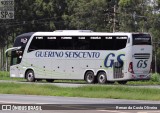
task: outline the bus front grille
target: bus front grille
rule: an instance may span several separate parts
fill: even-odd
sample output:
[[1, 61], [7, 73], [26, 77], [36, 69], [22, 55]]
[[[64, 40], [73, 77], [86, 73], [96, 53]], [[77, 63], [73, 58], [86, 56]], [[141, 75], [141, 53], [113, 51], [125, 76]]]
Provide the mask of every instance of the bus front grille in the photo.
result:
[[150, 58], [150, 54], [148, 53], [135, 53], [134, 56], [135, 59], [149, 59]]
[[113, 78], [116, 78], [114, 79], [119, 78], [123, 78], [123, 72], [122, 74], [123, 66], [120, 66], [122, 65], [118, 62], [114, 62], [113, 71]]

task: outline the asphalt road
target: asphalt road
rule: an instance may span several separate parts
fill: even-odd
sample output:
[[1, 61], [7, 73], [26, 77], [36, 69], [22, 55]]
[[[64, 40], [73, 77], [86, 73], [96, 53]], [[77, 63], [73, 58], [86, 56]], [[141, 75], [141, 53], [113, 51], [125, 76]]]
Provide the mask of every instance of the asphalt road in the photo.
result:
[[[12, 105], [19, 106], [17, 105], [23, 106], [32, 104], [31, 105], [43, 106], [48, 107], [54, 110], [54, 112], [49, 110], [43, 111], [16, 111], [18, 110], [12, 111], [0, 111], [0, 112], [5, 113], [46, 113], [83, 113], [107, 113], [159, 113], [160, 111], [156, 110], [120, 110], [118, 109], [116, 110], [114, 105], [116, 104], [116, 106], [124, 106], [130, 105], [132, 106], [137, 104], [138, 108], [139, 106], [143, 106], [145, 104], [160, 104], [160, 101], [153, 101], [135, 100], [116, 99], [105, 99], [87, 98], [68, 97], [64, 97], [46, 96], [42, 96], [26, 95], [22, 95], [4, 94], [0, 94], [0, 104], [7, 105]], [[115, 108], [112, 110], [108, 110], [104, 107], [109, 107], [104, 105], [106, 105], [106, 104], [111, 105], [110, 108]], [[122, 104], [126, 104], [127, 105], [122, 105]], [[87, 111], [86, 109], [87, 107]]]
[[49, 96], [45, 96], [29, 95], [22, 95], [6, 94], [0, 94], [0, 103], [9, 103], [26, 104], [160, 104], [160, 101], [155, 101], [139, 100], [134, 100], [118, 99], [105, 99], [89, 98], [72, 97], [65, 97]]

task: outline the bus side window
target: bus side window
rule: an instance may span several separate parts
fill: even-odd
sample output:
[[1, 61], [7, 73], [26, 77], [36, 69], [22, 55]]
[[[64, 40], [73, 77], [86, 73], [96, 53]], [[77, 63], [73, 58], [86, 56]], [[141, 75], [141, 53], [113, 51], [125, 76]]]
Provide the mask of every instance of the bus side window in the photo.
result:
[[123, 49], [126, 47], [127, 41], [127, 37], [119, 36], [115, 36], [114, 40], [115, 38], [114, 46], [114, 50], [118, 50]]
[[45, 42], [43, 38], [39, 39], [35, 37], [37, 36], [35, 36], [32, 41], [28, 49], [28, 52], [35, 51], [35, 50], [44, 49], [44, 44]]
[[51, 37], [47, 36], [45, 39], [45, 48], [46, 50], [59, 49], [59, 45], [58, 44], [59, 40], [58, 37], [52, 36], [54, 37], [50, 36]]
[[[59, 45], [58, 43], [59, 48], [57, 49], [69, 50], [73, 50], [73, 37], [69, 37], [69, 38], [68, 40], [66, 35], [66, 37], [64, 36], [63, 38], [63, 36], [59, 38], [59, 43], [58, 41]], [[71, 39], [70, 40], [70, 38], [71, 38]]]
[[89, 50], [89, 41], [87, 36], [83, 37], [85, 36], [81, 37], [83, 36], [76, 36], [74, 37], [73, 48], [76, 50]]

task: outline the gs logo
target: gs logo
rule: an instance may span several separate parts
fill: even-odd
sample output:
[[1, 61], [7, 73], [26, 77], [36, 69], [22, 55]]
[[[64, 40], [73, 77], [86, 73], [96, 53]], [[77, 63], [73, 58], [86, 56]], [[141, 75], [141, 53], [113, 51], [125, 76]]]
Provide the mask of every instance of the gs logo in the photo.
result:
[[[117, 60], [117, 62], [121, 65], [118, 67], [115, 68], [121, 68], [122, 67], [124, 62], [123, 61], [121, 57], [124, 57], [126, 55], [124, 54], [120, 54], [117, 56], [113, 53], [111, 53], [107, 55], [104, 62], [104, 66], [107, 68], [112, 68], [114, 63], [115, 58], [114, 60], [115, 56]], [[110, 63], [108, 63], [109, 61], [110, 59]]]
[[139, 60], [137, 64], [137, 68], [146, 68], [147, 66], [147, 64], [148, 60]]

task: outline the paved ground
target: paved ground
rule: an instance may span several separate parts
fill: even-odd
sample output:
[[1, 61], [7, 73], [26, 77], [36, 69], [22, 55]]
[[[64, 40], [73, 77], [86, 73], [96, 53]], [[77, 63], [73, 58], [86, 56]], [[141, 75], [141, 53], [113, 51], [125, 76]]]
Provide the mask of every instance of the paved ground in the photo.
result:
[[50, 111], [49, 110], [45, 111], [0, 111], [0, 113], [160, 113], [160, 111], [151, 111], [153, 110], [149, 111], [135, 111], [137, 110], [128, 111], [120, 110], [122, 111], [110, 110], [56, 110], [52, 111], [54, 110]]
[[[152, 101], [134, 100], [116, 99], [100, 99], [90, 98], [64, 97], [46, 96], [42, 96], [24, 95], [20, 95], [4, 94], [0, 94], [0, 104], [6, 105], [19, 106], [25, 106], [29, 104], [33, 104], [38, 106], [42, 106], [42, 108], [46, 107], [46, 106], [54, 110], [54, 111], [47, 110], [47, 111], [5, 111], [0, 111], [0, 112], [5, 113], [32, 113], [75, 113], [98, 113], [159, 113], [160, 111], [156, 110], [116, 110], [115, 105], [119, 107], [125, 107], [129, 105], [133, 107], [134, 106], [138, 107], [142, 106], [143, 108], [144, 104], [146, 104], [152, 107], [153, 106], [155, 106], [152, 104], [160, 104], [160, 101]], [[105, 108], [107, 107], [112, 109], [113, 107], [113, 110], [109, 110]], [[87, 108], [89, 110], [84, 110]], [[109, 105], [109, 107], [107, 106], [105, 105]]]
[[65, 97], [49, 96], [45, 96], [29, 95], [22, 95], [6, 94], [0, 94], [0, 103], [12, 103], [29, 104], [160, 104], [160, 101], [156, 101], [140, 100], [135, 100], [119, 99], [105, 99], [89, 98], [72, 97]]

